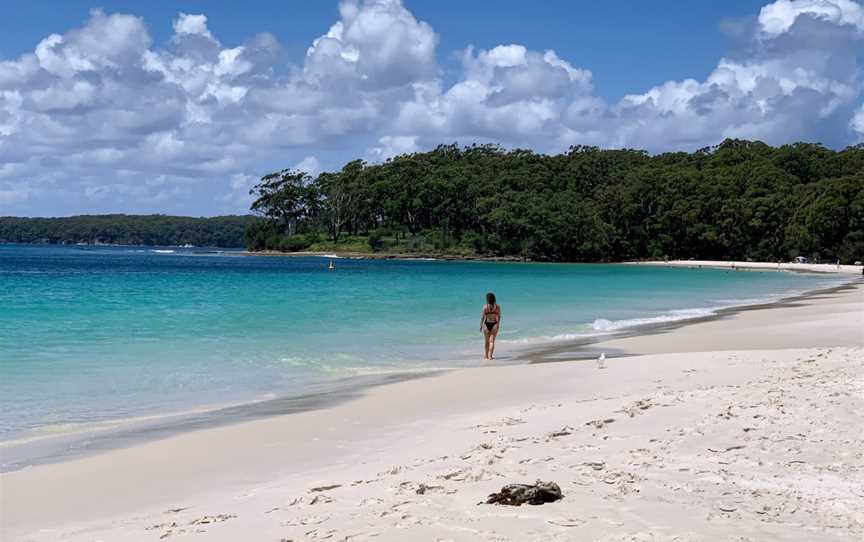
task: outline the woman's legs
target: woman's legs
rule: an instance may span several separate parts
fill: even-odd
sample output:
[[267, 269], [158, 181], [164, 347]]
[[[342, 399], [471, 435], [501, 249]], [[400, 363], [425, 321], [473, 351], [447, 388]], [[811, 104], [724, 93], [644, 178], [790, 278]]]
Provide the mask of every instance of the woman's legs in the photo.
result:
[[498, 326], [496, 325], [493, 329], [488, 335], [488, 359], [493, 359], [495, 346], [495, 342], [498, 332]]
[[483, 334], [484, 332], [484, 359], [490, 359], [490, 340], [491, 334], [488, 330], [484, 329]]

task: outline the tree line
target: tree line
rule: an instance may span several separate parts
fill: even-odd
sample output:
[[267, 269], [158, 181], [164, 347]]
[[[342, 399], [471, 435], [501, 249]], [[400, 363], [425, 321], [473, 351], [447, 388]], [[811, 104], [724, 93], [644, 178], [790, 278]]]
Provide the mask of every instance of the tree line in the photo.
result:
[[135, 215], [116, 214], [112, 215], [85, 215], [68, 217], [42, 218], [0, 217], [0, 242], [21, 243], [75, 244], [79, 243], [166, 246], [181, 246], [187, 244], [198, 246], [227, 247], [242, 247], [244, 243], [244, 233], [249, 225], [259, 219], [251, 216], [223, 216], [202, 218], [160, 215]]
[[376, 165], [354, 159], [337, 172], [325, 172], [313, 177], [302, 171], [285, 170], [266, 175], [250, 192], [255, 197], [251, 210], [264, 220], [248, 224], [244, 242], [249, 250], [284, 250], [362, 248], [367, 250], [512, 256], [541, 261], [613, 261], [644, 258], [679, 258], [785, 260], [801, 255], [816, 259], [849, 262], [864, 259], [864, 144], [835, 151], [817, 144], [801, 143], [773, 147], [761, 142], [729, 139], [722, 144], [690, 153], [680, 152], [652, 155], [640, 150], [608, 150], [578, 145], [559, 155], [545, 155], [526, 150], [506, 150], [494, 145], [442, 145], [432, 151], [401, 155]]

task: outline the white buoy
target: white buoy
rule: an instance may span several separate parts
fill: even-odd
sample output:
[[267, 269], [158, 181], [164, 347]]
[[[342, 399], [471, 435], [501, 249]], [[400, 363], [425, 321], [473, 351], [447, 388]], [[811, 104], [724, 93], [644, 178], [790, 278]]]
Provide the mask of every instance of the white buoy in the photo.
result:
[[597, 368], [602, 369], [606, 368], [605, 360], [606, 362], [606, 355], [604, 351], [603, 353], [601, 353], [597, 360]]

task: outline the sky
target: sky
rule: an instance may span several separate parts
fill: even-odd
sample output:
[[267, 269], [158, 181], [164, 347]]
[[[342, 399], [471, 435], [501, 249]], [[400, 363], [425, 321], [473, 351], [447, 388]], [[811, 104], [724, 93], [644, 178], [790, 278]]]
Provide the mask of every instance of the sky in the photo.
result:
[[864, 141], [864, 78], [864, 6], [857, 0], [802, 0], [698, 2], [646, 1], [595, 2], [500, 0], [493, 3], [444, 0], [294, 0], [101, 2], [63, 1], [46, 10], [41, 2], [4, 0], [0, 22], [0, 215], [47, 216], [113, 212], [182, 214], [200, 216], [248, 212], [249, 189], [264, 174], [289, 167], [313, 173], [335, 170], [356, 157], [375, 163], [398, 154], [426, 150], [443, 143], [494, 143], [552, 154], [574, 145], [645, 149], [652, 153], [703, 148], [732, 137], [762, 140], [773, 145], [810, 140], [836, 149]]

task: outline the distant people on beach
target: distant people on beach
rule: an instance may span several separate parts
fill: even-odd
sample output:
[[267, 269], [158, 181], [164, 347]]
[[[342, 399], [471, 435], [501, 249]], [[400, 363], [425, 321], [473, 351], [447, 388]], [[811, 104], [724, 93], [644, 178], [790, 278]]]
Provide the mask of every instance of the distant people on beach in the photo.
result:
[[493, 359], [496, 338], [500, 328], [501, 314], [501, 307], [497, 304], [495, 294], [491, 292], [486, 294], [486, 303], [483, 307], [481, 314], [481, 320], [480, 327], [481, 331], [484, 335], [484, 349], [485, 347], [484, 359], [489, 360]]

